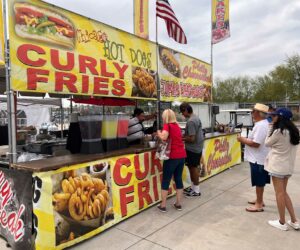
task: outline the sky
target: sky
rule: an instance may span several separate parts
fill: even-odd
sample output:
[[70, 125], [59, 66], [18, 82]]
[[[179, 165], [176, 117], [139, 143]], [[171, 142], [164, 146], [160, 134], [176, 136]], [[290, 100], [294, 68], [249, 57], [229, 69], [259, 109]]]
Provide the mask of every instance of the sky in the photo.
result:
[[[299, 17], [300, 9], [300, 0], [272, 0], [268, 1], [258, 0], [230, 0], [230, 23], [231, 37], [213, 46], [213, 71], [214, 77], [225, 78], [232, 76], [234, 77], [247, 75], [252, 77], [261, 76], [268, 73], [276, 66], [283, 63], [287, 57], [296, 54], [300, 54], [300, 21]], [[182, 45], [177, 43], [168, 37], [164, 21], [158, 19], [158, 42], [161, 44], [210, 63], [211, 61], [211, 0], [169, 0], [172, 7], [185, 32], [188, 41], [188, 45]], [[133, 0], [46, 0], [48, 2], [123, 30], [133, 33]], [[155, 0], [149, 0], [149, 8], [150, 40], [155, 40], [155, 30], [156, 26], [155, 13]]]

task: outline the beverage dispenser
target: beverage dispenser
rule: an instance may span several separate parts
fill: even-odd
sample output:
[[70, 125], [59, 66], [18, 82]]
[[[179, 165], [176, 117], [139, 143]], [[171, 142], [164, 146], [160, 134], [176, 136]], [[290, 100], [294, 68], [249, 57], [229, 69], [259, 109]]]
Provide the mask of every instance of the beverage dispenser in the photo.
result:
[[117, 136], [118, 144], [118, 148], [120, 149], [127, 148], [128, 146], [127, 135], [128, 133], [129, 117], [125, 115], [120, 115], [118, 118]]
[[107, 152], [112, 151], [118, 149], [117, 135], [118, 121], [118, 116], [116, 115], [106, 115], [103, 117], [102, 132], [101, 134], [102, 136], [104, 151]]
[[88, 154], [100, 153], [104, 152], [103, 149], [101, 134], [102, 128], [103, 116], [101, 115], [90, 115], [86, 116], [78, 116], [80, 128], [82, 140], [81, 149], [81, 153]]

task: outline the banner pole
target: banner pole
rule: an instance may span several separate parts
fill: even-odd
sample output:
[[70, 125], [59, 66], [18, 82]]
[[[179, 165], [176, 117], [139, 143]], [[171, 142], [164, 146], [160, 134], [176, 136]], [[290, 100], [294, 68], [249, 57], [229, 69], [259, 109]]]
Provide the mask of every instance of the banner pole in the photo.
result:
[[158, 35], [158, 18], [156, 14], [156, 39], [155, 37], [156, 45], [156, 55], [157, 73], [157, 108], [157, 129], [161, 129], [162, 126], [161, 121], [161, 95], [160, 86], [159, 69], [159, 62], [158, 64], [159, 56], [159, 52]]
[[136, 28], [135, 25], [136, 12], [135, 11], [135, 1], [137, 0], [133, 0], [133, 34], [137, 35], [135, 33]]
[[[211, 3], [211, 82], [212, 86], [211, 91], [212, 92], [214, 84], [213, 85], [214, 81], [213, 75], [214, 77], [213, 60], [213, 27], [213, 7], [214, 1], [212, 0]], [[213, 100], [213, 96], [211, 92], [212, 99], [212, 101], [209, 106], [209, 109], [211, 121], [211, 132], [214, 132], [215, 120], [214, 114], [213, 114], [212, 110]]]
[[7, 5], [6, 0], [4, 0], [3, 2], [2, 0], [3, 10], [4, 31], [5, 47], [5, 65], [6, 87], [7, 102], [8, 124], [8, 128], [9, 150], [9, 163], [11, 164], [16, 162], [17, 160], [17, 156], [16, 135], [16, 123], [15, 102], [15, 98], [14, 93], [11, 89], [10, 76], [10, 53], [9, 48], [8, 31], [8, 27], [9, 23], [7, 19]]

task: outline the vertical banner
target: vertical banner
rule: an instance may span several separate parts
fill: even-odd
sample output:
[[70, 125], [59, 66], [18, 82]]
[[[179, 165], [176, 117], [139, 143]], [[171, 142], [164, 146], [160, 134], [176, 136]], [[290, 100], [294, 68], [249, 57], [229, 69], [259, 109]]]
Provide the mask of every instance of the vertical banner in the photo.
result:
[[147, 39], [149, 38], [149, 1], [147, 0], [134, 0], [134, 34], [142, 38]]
[[4, 22], [3, 15], [4, 17], [3, 13], [2, 0], [0, 0], [0, 66], [4, 65], [5, 64], [4, 55]]
[[32, 249], [32, 200], [32, 178], [31, 173], [9, 169], [1, 168], [0, 175], [0, 235], [7, 240], [12, 249], [20, 250], [21, 249]]
[[212, 44], [215, 44], [224, 40], [229, 37], [230, 37], [229, 18], [229, 0], [212, 0]]

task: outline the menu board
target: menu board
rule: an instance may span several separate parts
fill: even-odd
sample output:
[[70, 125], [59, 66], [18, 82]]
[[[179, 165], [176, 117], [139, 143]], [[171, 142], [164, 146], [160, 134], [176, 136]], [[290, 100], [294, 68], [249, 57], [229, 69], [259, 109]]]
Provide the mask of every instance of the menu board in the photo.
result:
[[110, 97], [144, 99], [157, 99], [157, 71], [156, 48], [155, 43], [146, 40], [96, 21], [48, 4], [40, 1], [29, 0], [27, 1], [8, 1], [9, 15], [9, 35], [12, 42], [10, 45], [12, 89], [16, 91], [63, 94], [67, 94]]
[[199, 60], [159, 45], [159, 75], [160, 83], [161, 101], [174, 101], [199, 102], [211, 102], [212, 99], [211, 94], [212, 83], [211, 78], [211, 65]]

